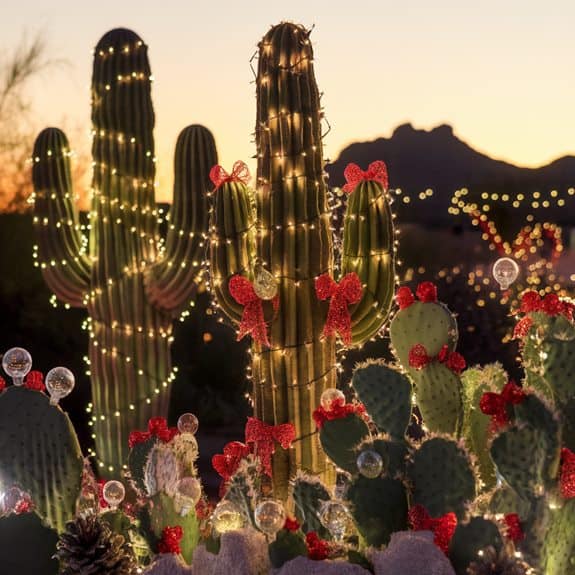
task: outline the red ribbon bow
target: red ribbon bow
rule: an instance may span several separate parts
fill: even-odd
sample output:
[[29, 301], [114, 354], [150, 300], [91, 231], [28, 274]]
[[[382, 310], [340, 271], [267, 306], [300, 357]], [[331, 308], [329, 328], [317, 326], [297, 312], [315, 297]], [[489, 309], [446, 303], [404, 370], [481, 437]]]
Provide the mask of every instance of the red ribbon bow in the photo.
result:
[[339, 284], [333, 280], [329, 274], [324, 274], [316, 278], [315, 283], [315, 288], [318, 299], [323, 300], [330, 299], [329, 307], [325, 325], [323, 331], [323, 337], [329, 337], [339, 333], [342, 338], [345, 345], [350, 345], [352, 340], [351, 329], [351, 317], [348, 308], [349, 305], [357, 303], [361, 300], [363, 289], [359, 278], [355, 272], [351, 272], [342, 278]]
[[217, 454], [212, 457], [212, 466], [217, 473], [222, 477], [224, 481], [229, 481], [238, 468], [242, 459], [248, 456], [250, 452], [250, 448], [246, 445], [238, 441], [232, 441], [225, 445], [223, 449], [223, 454]]
[[548, 293], [542, 299], [537, 292], [531, 290], [524, 293], [521, 299], [520, 311], [524, 313], [537, 312], [542, 312], [550, 316], [564, 315], [568, 320], [573, 321], [573, 313], [575, 309], [575, 305], [569, 302], [562, 301], [556, 293]]
[[[458, 374], [466, 367], [466, 362], [462, 355], [457, 352], [450, 352], [447, 343], [441, 349], [436, 359], [441, 363], [444, 363], [449, 369]], [[434, 358], [428, 355], [425, 347], [421, 344], [415, 344], [409, 352], [409, 366], [418, 370], [422, 369], [435, 360]]]
[[504, 515], [505, 534], [514, 544], [518, 543], [523, 540], [525, 536], [522, 528], [520, 519], [518, 514], [514, 513]]
[[364, 405], [358, 402], [346, 403], [344, 399], [337, 399], [332, 401], [332, 402], [328, 410], [321, 405], [314, 411], [312, 415], [318, 429], [322, 428], [326, 421], [330, 421], [344, 418], [351, 414], [357, 414], [359, 417], [366, 418], [366, 411]]
[[567, 448], [561, 448], [561, 455], [560, 480], [560, 491], [562, 496], [567, 499], [575, 497], [575, 454]]
[[343, 191], [349, 194], [353, 192], [359, 183], [363, 181], [375, 181], [381, 184], [384, 189], [387, 189], [388, 185], [388, 178], [386, 164], [380, 160], [371, 163], [366, 171], [363, 171], [357, 164], [353, 163], [348, 164], [344, 171], [344, 176], [347, 182], [343, 187]]
[[3, 392], [6, 387], [6, 382], [4, 378], [0, 376], [0, 393]]
[[176, 526], [172, 527], [168, 526], [163, 529], [161, 539], [158, 545], [158, 553], [167, 553], [180, 554], [181, 552], [180, 542], [183, 536], [183, 530], [181, 526]]
[[522, 388], [518, 386], [511, 380], [504, 387], [501, 393], [487, 392], [482, 395], [479, 405], [481, 411], [485, 414], [491, 416], [491, 420], [492, 432], [509, 423], [508, 405], [516, 405], [521, 403], [524, 399], [526, 395]]
[[26, 376], [24, 380], [24, 387], [33, 390], [43, 392], [46, 390], [44, 382], [44, 378], [43, 373], [39, 371], [34, 370], [29, 372]]
[[[257, 295], [251, 282], [246, 278], [240, 275], [235, 275], [230, 278], [228, 286], [230, 294], [239, 304], [244, 306], [243, 312], [239, 327], [237, 339], [238, 341], [247, 335], [251, 335], [254, 341], [262, 345], [270, 347], [267, 331], [267, 325], [265, 321], [262, 301]], [[273, 302], [274, 308], [277, 308], [277, 304], [278, 300], [276, 295]]]
[[223, 183], [230, 182], [240, 182], [247, 184], [250, 178], [250, 174], [247, 165], [242, 161], [236, 161], [233, 166], [231, 174], [228, 174], [222, 166], [218, 165], [213, 166], [210, 171], [209, 176], [214, 185], [216, 191]]
[[265, 473], [271, 477], [272, 473], [271, 458], [275, 451], [275, 442], [279, 443], [283, 449], [288, 449], [291, 445], [295, 438], [295, 427], [292, 423], [281, 424], [274, 426], [252, 417], [248, 417], [245, 429], [245, 442], [254, 444], [254, 452], [259, 459]]
[[306, 534], [306, 544], [308, 552], [308, 558], [317, 561], [327, 559], [329, 555], [329, 546], [328, 542], [320, 538], [315, 531], [311, 531]]
[[158, 417], [152, 418], [148, 421], [148, 431], [144, 432], [140, 431], [134, 431], [129, 434], [129, 448], [131, 449], [136, 445], [146, 441], [152, 437], [156, 437], [162, 442], [166, 443], [172, 440], [179, 432], [177, 428], [168, 428], [166, 419], [162, 417]]
[[424, 530], [428, 530], [434, 532], [434, 542], [446, 555], [448, 552], [449, 544], [457, 526], [457, 517], [452, 511], [437, 518], [432, 518], [424, 506], [420, 504], [418, 504], [410, 508], [407, 516], [413, 530], [417, 531]]

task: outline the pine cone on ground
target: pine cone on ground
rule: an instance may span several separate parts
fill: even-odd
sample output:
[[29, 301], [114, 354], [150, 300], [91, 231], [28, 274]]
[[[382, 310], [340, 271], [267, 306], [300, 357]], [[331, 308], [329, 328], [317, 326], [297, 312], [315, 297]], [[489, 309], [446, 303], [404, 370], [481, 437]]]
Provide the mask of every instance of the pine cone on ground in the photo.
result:
[[496, 550], [492, 547], [487, 547], [476, 561], [472, 562], [467, 569], [468, 575], [527, 575], [532, 572], [532, 568], [526, 563], [519, 558], [509, 555], [503, 550], [498, 554]]
[[98, 515], [91, 514], [84, 517], [78, 517], [67, 524], [66, 531], [62, 534], [58, 543], [56, 557], [61, 561], [61, 575], [132, 575], [136, 572], [137, 564], [131, 546], [127, 543], [122, 535], [114, 533], [106, 522], [101, 520]]

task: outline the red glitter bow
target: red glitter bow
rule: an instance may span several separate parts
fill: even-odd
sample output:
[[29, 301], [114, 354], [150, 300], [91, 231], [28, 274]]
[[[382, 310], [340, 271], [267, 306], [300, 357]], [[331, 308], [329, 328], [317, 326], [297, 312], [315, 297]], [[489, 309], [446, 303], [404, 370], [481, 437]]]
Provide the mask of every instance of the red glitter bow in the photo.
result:
[[363, 171], [357, 164], [353, 163], [348, 164], [344, 171], [344, 176], [347, 183], [343, 186], [343, 190], [347, 193], [352, 193], [360, 182], [365, 181], [375, 181], [381, 184], [384, 189], [387, 189], [388, 185], [388, 178], [386, 164], [380, 160], [371, 163], [366, 171]]
[[[437, 357], [437, 361], [445, 364], [452, 372], [459, 374], [466, 366], [466, 362], [462, 355], [457, 352], [450, 352], [447, 343], [441, 349]], [[434, 358], [429, 356], [425, 347], [421, 344], [415, 344], [409, 352], [409, 366], [418, 370], [422, 369], [435, 360]]]
[[217, 473], [222, 477], [224, 481], [229, 481], [239, 467], [241, 460], [249, 455], [250, 449], [248, 446], [238, 441], [232, 441], [225, 445], [223, 449], [223, 454], [217, 454], [212, 457], [212, 466]]
[[561, 448], [561, 455], [560, 480], [560, 491], [562, 496], [567, 499], [575, 497], [575, 454], [567, 448]]
[[26, 376], [24, 380], [24, 387], [33, 390], [43, 392], [46, 390], [44, 382], [44, 377], [41, 371], [30, 371]]
[[564, 315], [568, 320], [573, 321], [573, 313], [575, 309], [575, 305], [569, 302], [561, 301], [557, 294], [553, 293], [546, 294], [543, 299], [536, 291], [531, 290], [524, 293], [521, 299], [520, 312], [524, 313], [537, 312], [542, 312], [550, 316]]
[[316, 561], [327, 559], [329, 555], [329, 546], [328, 542], [320, 538], [315, 531], [311, 531], [306, 534], [306, 544], [308, 551], [308, 558]]
[[[230, 278], [228, 286], [230, 294], [239, 304], [244, 306], [243, 312], [239, 327], [237, 339], [238, 341], [247, 335], [251, 335], [254, 341], [262, 345], [270, 347], [267, 331], [267, 325], [265, 321], [262, 301], [257, 295], [251, 282], [245, 277], [239, 275], [235, 275]], [[277, 306], [277, 295], [273, 303], [275, 309]]]
[[521, 403], [524, 399], [526, 395], [522, 388], [516, 385], [513, 381], [509, 381], [504, 387], [501, 393], [487, 392], [482, 395], [479, 405], [481, 411], [485, 414], [491, 416], [491, 423], [492, 431], [495, 431], [501, 427], [509, 423], [508, 405], [516, 405]]
[[151, 418], [148, 422], [148, 431], [144, 432], [140, 431], [132, 431], [129, 436], [129, 448], [131, 449], [136, 445], [144, 442], [148, 440], [152, 437], [156, 437], [162, 442], [166, 443], [172, 440], [179, 432], [177, 428], [168, 428], [166, 419], [162, 417], [157, 417], [155, 418]]
[[457, 518], [454, 512], [450, 512], [445, 514], [438, 518], [432, 518], [426, 509], [423, 505], [418, 504], [410, 508], [407, 516], [413, 530], [417, 531], [424, 530], [428, 530], [434, 532], [434, 542], [446, 555], [448, 552], [449, 544], [457, 526]]
[[158, 552], [163, 554], [167, 553], [180, 554], [181, 550], [180, 543], [183, 537], [183, 530], [181, 526], [176, 526], [172, 527], [168, 526], [163, 529], [161, 539], [158, 545]]
[[300, 524], [296, 518], [294, 518], [287, 516], [283, 528], [284, 529], [288, 531], [295, 532], [297, 532], [300, 528]]
[[351, 317], [348, 308], [349, 305], [357, 303], [361, 300], [363, 289], [359, 278], [356, 273], [352, 272], [342, 278], [339, 284], [333, 280], [329, 274], [324, 274], [316, 278], [315, 283], [315, 288], [318, 299], [323, 300], [330, 299], [329, 307], [325, 325], [323, 331], [323, 337], [329, 337], [339, 333], [342, 338], [345, 345], [350, 345], [352, 340], [351, 329]]
[[0, 393], [4, 391], [7, 385], [5, 380], [4, 378], [0, 376]]
[[506, 536], [514, 543], [516, 544], [523, 540], [525, 536], [522, 528], [520, 519], [518, 514], [514, 513], [504, 515], [505, 532]]
[[242, 161], [236, 161], [233, 166], [231, 174], [228, 174], [222, 166], [218, 165], [213, 166], [210, 171], [209, 176], [214, 185], [216, 191], [223, 183], [230, 182], [240, 182], [247, 184], [250, 178], [250, 174], [247, 165]]
[[245, 429], [245, 439], [246, 443], [253, 443], [256, 456], [260, 459], [261, 464], [265, 473], [271, 477], [272, 473], [271, 458], [275, 451], [275, 442], [279, 443], [283, 449], [288, 449], [291, 445], [295, 438], [295, 427], [292, 423], [281, 424], [274, 426], [252, 417], [248, 417]]
[[338, 419], [342, 419], [353, 413], [354, 413], [361, 417], [366, 417], [365, 407], [360, 403], [355, 402], [346, 404], [344, 399], [335, 399], [332, 402], [328, 410], [321, 405], [314, 411], [312, 415], [318, 429], [322, 428], [326, 421], [330, 421]]
[[[424, 303], [433, 303], [437, 301], [437, 287], [431, 282], [427, 281], [419, 284], [416, 291], [416, 295], [419, 300]], [[400, 310], [406, 309], [415, 302], [415, 297], [410, 288], [406, 286], [402, 286], [397, 290], [395, 298]]]

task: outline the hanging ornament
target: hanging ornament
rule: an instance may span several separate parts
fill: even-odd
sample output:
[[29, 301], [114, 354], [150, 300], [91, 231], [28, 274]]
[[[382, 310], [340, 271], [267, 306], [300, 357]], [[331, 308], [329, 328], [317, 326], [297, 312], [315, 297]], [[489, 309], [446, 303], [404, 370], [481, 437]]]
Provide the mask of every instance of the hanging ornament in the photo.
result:
[[12, 378], [13, 384], [19, 386], [23, 385], [23, 380], [30, 370], [32, 366], [32, 357], [28, 351], [19, 347], [14, 347], [5, 352], [2, 359], [2, 366], [5, 372]]
[[199, 422], [197, 417], [192, 413], [183, 413], [179, 418], [177, 424], [178, 431], [182, 434], [188, 434], [195, 435], [197, 431], [199, 426]]
[[215, 530], [220, 534], [241, 529], [244, 524], [244, 519], [241, 512], [233, 502], [226, 500], [222, 500], [217, 505], [212, 515], [212, 524]]
[[326, 411], [330, 411], [335, 403], [345, 403], [345, 396], [343, 392], [335, 388], [327, 388], [322, 394], [320, 398], [320, 404]]
[[176, 502], [181, 508], [180, 514], [182, 517], [187, 515], [190, 510], [194, 509], [196, 504], [200, 499], [202, 492], [200, 480], [194, 477], [184, 477], [177, 482], [176, 487]]
[[115, 480], [111, 480], [106, 482], [103, 488], [103, 499], [109, 506], [112, 511], [116, 510], [123, 501], [125, 497], [125, 490], [124, 485], [119, 481]]
[[349, 522], [349, 515], [347, 507], [339, 501], [335, 500], [330, 500], [323, 503], [320, 509], [320, 513], [319, 517], [323, 526], [327, 528], [336, 542], [342, 542], [345, 536]]
[[64, 367], [57, 367], [50, 370], [46, 376], [45, 381], [45, 385], [50, 395], [50, 403], [53, 405], [58, 405], [59, 400], [69, 395], [75, 387], [75, 379], [73, 373], [68, 369]]
[[254, 512], [254, 520], [257, 527], [269, 537], [274, 538], [277, 532], [284, 527], [286, 520], [286, 513], [284, 507], [280, 502], [273, 500], [264, 500], [257, 505]]
[[381, 473], [383, 469], [383, 460], [380, 454], [373, 450], [364, 450], [359, 455], [357, 459], [357, 465], [359, 473], [365, 477], [371, 479], [377, 478]]
[[254, 280], [253, 287], [254, 291], [259, 298], [263, 300], [273, 300], [276, 296], [278, 291], [278, 287], [276, 279], [271, 272], [265, 269], [261, 262], [257, 262], [254, 267]]
[[492, 274], [494, 278], [500, 286], [501, 290], [507, 290], [510, 286], [517, 278], [519, 274], [519, 266], [513, 259], [506, 257], [498, 259], [494, 264], [492, 270]]

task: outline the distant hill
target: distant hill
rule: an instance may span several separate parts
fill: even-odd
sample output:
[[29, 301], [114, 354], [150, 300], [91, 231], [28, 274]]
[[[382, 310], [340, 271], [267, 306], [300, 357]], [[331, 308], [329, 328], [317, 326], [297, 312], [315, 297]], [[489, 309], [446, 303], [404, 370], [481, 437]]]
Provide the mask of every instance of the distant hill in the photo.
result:
[[[400, 188], [414, 199], [422, 192], [429, 188], [434, 189], [434, 195], [424, 201], [415, 201], [407, 206], [402, 205], [398, 208], [402, 221], [415, 221], [440, 224], [454, 222], [447, 212], [450, 200], [455, 190], [465, 187], [476, 195], [484, 191], [506, 193], [513, 197], [520, 192], [527, 196], [539, 190], [545, 198], [550, 190], [566, 191], [570, 187], [575, 186], [575, 156], [562, 157], [547, 165], [535, 169], [518, 167], [503, 161], [496, 160], [475, 150], [455, 135], [451, 126], [441, 125], [429, 131], [416, 129], [410, 124], [398, 126], [390, 138], [379, 138], [373, 141], [353, 143], [344, 149], [336, 160], [326, 166], [331, 186], [341, 186], [344, 182], [343, 172], [347, 163], [354, 162], [365, 169], [374, 160], [383, 159], [387, 164], [391, 188]], [[538, 218], [563, 224], [575, 225], [575, 196], [571, 196], [566, 208], [557, 207], [556, 202], [538, 212]], [[512, 212], [523, 221], [525, 216], [533, 210], [525, 202], [522, 207]]]

